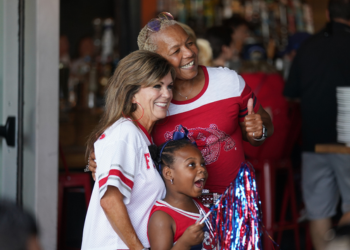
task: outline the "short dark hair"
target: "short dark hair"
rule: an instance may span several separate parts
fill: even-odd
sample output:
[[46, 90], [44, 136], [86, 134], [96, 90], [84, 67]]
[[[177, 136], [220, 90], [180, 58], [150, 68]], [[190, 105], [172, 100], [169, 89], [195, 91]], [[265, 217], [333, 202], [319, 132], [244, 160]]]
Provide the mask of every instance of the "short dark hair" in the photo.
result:
[[232, 37], [231, 35], [233, 31], [231, 27], [225, 26], [215, 26], [208, 29], [205, 35], [205, 37], [209, 42], [213, 52], [213, 59], [215, 59], [220, 56], [220, 55], [222, 51], [222, 47], [223, 45], [230, 46], [230, 45], [232, 41]]
[[[163, 167], [167, 166], [171, 166], [174, 162], [174, 153], [178, 150], [186, 146], [191, 145], [197, 148], [197, 146], [196, 145], [192, 143], [192, 141], [186, 138], [187, 139], [173, 140], [164, 143], [158, 147], [154, 145], [149, 146], [149, 150], [151, 155], [151, 157], [157, 166], [156, 166], [161, 175], [162, 175], [162, 171]], [[160, 156], [160, 152], [165, 143], [166, 143], [161, 155]], [[159, 169], [159, 164], [161, 165], [161, 169]]]
[[16, 206], [15, 203], [8, 200], [0, 200], [0, 250], [22, 250], [27, 249], [27, 244], [30, 237], [38, 235], [38, 229], [35, 221], [32, 215]]
[[336, 18], [342, 18], [340, 19], [350, 20], [350, 0], [330, 0], [328, 6], [328, 8], [331, 21], [332, 20]]
[[223, 20], [223, 25], [226, 26], [230, 27], [234, 29], [236, 29], [238, 27], [243, 25], [248, 27], [249, 28], [250, 26], [248, 21], [242, 16], [238, 14], [235, 14], [231, 16], [233, 17]]

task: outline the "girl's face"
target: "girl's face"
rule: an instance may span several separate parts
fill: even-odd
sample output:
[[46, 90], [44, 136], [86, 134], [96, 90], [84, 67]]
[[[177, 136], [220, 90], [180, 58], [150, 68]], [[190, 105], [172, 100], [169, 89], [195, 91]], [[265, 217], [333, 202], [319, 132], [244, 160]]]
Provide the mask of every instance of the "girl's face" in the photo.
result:
[[176, 71], [176, 77], [182, 80], [190, 80], [197, 76], [198, 72], [198, 49], [195, 43], [191, 37], [185, 32], [181, 26], [177, 25], [173, 25], [164, 29], [159, 32], [153, 34], [154, 41], [157, 45], [157, 53], [161, 55], [169, 61], [174, 67]]
[[195, 146], [191, 145], [187, 145], [174, 152], [174, 162], [171, 167], [172, 171], [173, 184], [177, 191], [188, 196], [193, 197], [197, 197], [201, 195], [208, 176], [207, 170], [206, 170], [204, 158], [202, 157], [201, 153]]

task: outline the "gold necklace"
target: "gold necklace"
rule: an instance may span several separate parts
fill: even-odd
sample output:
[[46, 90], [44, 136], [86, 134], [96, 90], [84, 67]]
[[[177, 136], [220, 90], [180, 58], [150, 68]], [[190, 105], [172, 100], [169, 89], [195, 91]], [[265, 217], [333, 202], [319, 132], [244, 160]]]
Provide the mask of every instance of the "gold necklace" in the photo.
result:
[[189, 92], [186, 96], [182, 95], [178, 90], [177, 92], [178, 94], [183, 97], [187, 100], [188, 96], [191, 94], [193, 87], [193, 82], [191, 85], [191, 88]]

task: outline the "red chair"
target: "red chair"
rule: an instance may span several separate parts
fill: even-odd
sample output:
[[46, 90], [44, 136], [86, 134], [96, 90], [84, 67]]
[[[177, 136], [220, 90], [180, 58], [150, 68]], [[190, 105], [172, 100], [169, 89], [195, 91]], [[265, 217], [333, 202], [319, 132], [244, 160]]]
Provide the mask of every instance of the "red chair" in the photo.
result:
[[[263, 238], [264, 249], [266, 250], [275, 248], [270, 238], [271, 236], [273, 238], [275, 232], [277, 232], [277, 244], [280, 245], [283, 231], [288, 230], [293, 230], [295, 239], [295, 249], [300, 250], [300, 243], [298, 217], [298, 210], [296, 202], [296, 198], [293, 175], [293, 166], [290, 158], [293, 148], [299, 137], [301, 132], [301, 126], [300, 109], [299, 105], [293, 105], [289, 116], [292, 123], [290, 124], [287, 145], [285, 145], [283, 158], [279, 160], [263, 159], [248, 159], [257, 171], [257, 181], [262, 204], [263, 222], [266, 231]], [[287, 174], [287, 179], [284, 191], [280, 216], [278, 221], [275, 220], [275, 177], [282, 172]], [[291, 221], [286, 221], [286, 215], [288, 207], [289, 202], [292, 216]]]
[[58, 248], [56, 249], [73, 249], [68, 247], [64, 246], [64, 239], [65, 231], [64, 233], [63, 211], [63, 207], [65, 190], [69, 189], [70, 192], [85, 192], [85, 197], [86, 207], [88, 207], [92, 191], [91, 179], [90, 174], [86, 173], [70, 173], [68, 167], [65, 156], [62, 149], [61, 145], [59, 145], [59, 152], [65, 171], [65, 172], [59, 175], [58, 200], [58, 236], [57, 240]]

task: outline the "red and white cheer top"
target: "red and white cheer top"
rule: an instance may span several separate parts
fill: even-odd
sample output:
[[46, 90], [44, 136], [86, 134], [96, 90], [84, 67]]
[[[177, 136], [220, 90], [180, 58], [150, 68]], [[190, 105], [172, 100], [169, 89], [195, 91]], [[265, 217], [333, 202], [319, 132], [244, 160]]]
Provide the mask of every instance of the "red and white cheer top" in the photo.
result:
[[242, 135], [239, 123], [244, 121], [244, 117], [248, 114], [247, 105], [249, 98], [253, 98], [254, 102], [254, 112], [258, 111], [260, 104], [251, 89], [239, 75], [234, 71], [227, 68], [214, 68], [201, 66], [205, 75], [205, 83], [201, 92], [195, 97], [189, 100], [183, 101], [177, 101], [173, 100], [169, 108], [170, 115], [163, 121], [155, 126], [152, 133], [155, 144], [159, 145], [172, 138], [173, 133], [177, 128], [181, 124], [189, 130], [189, 137], [196, 142], [205, 160], [207, 169], [209, 176], [205, 188], [212, 192], [223, 193], [231, 182], [235, 179], [241, 164], [245, 160], [242, 142]]
[[[168, 203], [164, 201], [160, 200], [155, 203], [149, 216], [151, 217], [154, 212], [158, 211], [162, 211], [166, 213], [172, 217], [176, 225], [176, 232], [174, 232], [174, 236], [173, 241], [175, 245], [177, 241], [183, 234], [188, 227], [194, 224], [205, 216], [209, 209], [203, 205], [199, 200], [193, 200], [201, 213], [196, 213], [188, 212], [178, 208], [172, 206]], [[203, 229], [204, 233], [204, 239], [202, 243], [191, 247], [191, 250], [211, 250], [216, 249], [214, 241], [212, 235], [209, 230], [206, 224]]]
[[137, 235], [144, 247], [149, 247], [149, 242], [147, 236], [147, 225], [150, 212], [155, 201], [165, 196], [165, 186], [163, 181], [154, 165], [149, 152], [148, 147], [151, 143], [151, 138], [147, 131], [139, 124], [139, 128], [134, 125], [129, 119], [121, 118], [105, 131], [101, 137], [95, 142], [94, 147], [98, 167], [96, 170], [96, 179], [86, 217], [83, 234], [82, 249], [97, 250], [126, 249], [128, 248], [113, 229], [108, 220], [100, 204], [100, 200], [104, 195], [108, 186], [112, 186], [117, 187], [124, 197], [124, 202], [128, 212], [129, 217]]

